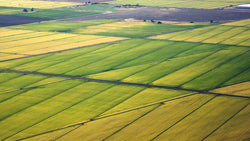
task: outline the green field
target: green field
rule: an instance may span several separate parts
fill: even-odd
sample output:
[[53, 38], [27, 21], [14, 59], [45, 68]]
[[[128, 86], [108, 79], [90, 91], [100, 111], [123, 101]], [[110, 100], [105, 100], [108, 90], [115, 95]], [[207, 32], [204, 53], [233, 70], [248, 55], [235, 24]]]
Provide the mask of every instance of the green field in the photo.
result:
[[205, 26], [210, 24], [197, 24], [197, 23], [186, 25], [160, 24], [156, 24], [148, 22], [136, 22], [130, 21], [108, 20], [98, 20], [96, 21], [92, 21], [70, 22], [65, 22], [53, 21], [37, 23], [30, 24], [24, 25], [12, 26], [9, 28], [16, 29], [34, 30], [37, 31], [52, 31], [61, 32], [72, 33], [83, 34], [92, 35], [90, 34], [97, 35], [111, 36], [126, 37], [143, 37], [152, 35], [172, 32], [195, 28]]
[[219, 44], [238, 45], [249, 46], [249, 36], [250, 30], [249, 32], [249, 27], [245, 26], [241, 27], [233, 26], [230, 24], [229, 24], [222, 25], [218, 25], [202, 28], [197, 28], [197, 29], [178, 32], [156, 36], [150, 37], [152, 39], [172, 40], [178, 41], [197, 42], [208, 43]]
[[[178, 140], [245, 140], [249, 138], [249, 82], [250, 78], [249, 63], [249, 28], [247, 20], [217, 25], [209, 24], [154, 24], [147, 22], [129, 22], [114, 20], [100, 20], [96, 21], [70, 22], [61, 22], [53, 21], [29, 24], [4, 28], [0, 28], [0, 140], [12, 141], [17, 140], [28, 140], [32, 141], [47, 140], [107, 140]], [[213, 0], [206, 3], [221, 3]], [[92, 7], [96, 12], [98, 12], [98, 7]], [[227, 4], [233, 2], [228, 0]]]
[[167, 0], [169, 1], [163, 0], [158, 0], [154, 1], [148, 0], [115, 0], [107, 3], [114, 4], [129, 4], [136, 5], [136, 4], [148, 6], [153, 6], [166, 7], [170, 7], [189, 8], [197, 8], [210, 9], [222, 7], [226, 7], [231, 5], [235, 5], [242, 4], [249, 2], [249, 0], [230, 0], [226, 1], [222, 0], [205, 0], [207, 1], [201, 0]]
[[[34, 7], [34, 11], [30, 11], [32, 7], [24, 7], [30, 12], [23, 12], [23, 8], [9, 7], [2, 7], [6, 5], [0, 5], [0, 14], [3, 15], [14, 15], [21, 16], [36, 17], [53, 19], [57, 19], [70, 18], [84, 16], [99, 14], [116, 12], [122, 10], [117, 9], [112, 5], [93, 5], [77, 7], [62, 7], [56, 8], [58, 7], [50, 8], [46, 8]], [[78, 5], [77, 3], [73, 3], [73, 4]]]

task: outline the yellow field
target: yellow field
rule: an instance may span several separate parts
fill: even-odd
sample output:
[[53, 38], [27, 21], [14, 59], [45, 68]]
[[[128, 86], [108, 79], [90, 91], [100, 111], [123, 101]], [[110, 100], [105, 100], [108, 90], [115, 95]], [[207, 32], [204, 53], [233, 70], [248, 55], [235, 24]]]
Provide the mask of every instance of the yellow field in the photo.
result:
[[0, 6], [7, 7], [18, 7], [31, 8], [48, 9], [63, 7], [77, 5], [84, 5], [81, 3], [63, 2], [59, 2], [45, 1], [40, 1], [24, 0], [0, 0]]
[[234, 85], [221, 88], [213, 90], [213, 92], [219, 93], [230, 94], [235, 95], [246, 96], [250, 96], [250, 87], [249, 89], [250, 82], [246, 82], [242, 83]]
[[75, 32], [80, 33], [86, 33], [84, 34], [92, 33], [107, 32], [121, 28], [130, 27], [137, 26], [141, 26], [149, 24], [150, 23], [140, 22], [114, 22], [116, 23], [105, 24], [94, 26], [90, 26], [76, 30], [78, 31]]
[[0, 60], [4, 60], [22, 57], [29, 55], [41, 54], [51, 52], [69, 49], [99, 44], [127, 39], [128, 38], [116, 37], [99, 36], [93, 35], [81, 35], [64, 33], [48, 32], [35, 32], [27, 30], [23, 30], [7, 29], [1, 28], [0, 31], [0, 46], [1, 58]]
[[249, 28], [250, 24], [250, 19], [246, 19], [248, 20], [243, 20], [229, 23], [223, 24], [224, 25], [237, 26], [248, 26]]

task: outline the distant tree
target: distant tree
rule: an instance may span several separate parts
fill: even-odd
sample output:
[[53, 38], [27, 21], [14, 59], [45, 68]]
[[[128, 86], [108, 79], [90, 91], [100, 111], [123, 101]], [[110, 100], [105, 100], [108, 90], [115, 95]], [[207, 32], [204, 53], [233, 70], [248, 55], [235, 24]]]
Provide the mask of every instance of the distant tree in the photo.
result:
[[145, 22], [146, 22], [146, 19], [142, 20]]
[[23, 12], [28, 12], [28, 10], [27, 9], [23, 9]]
[[213, 23], [215, 21], [211, 20], [210, 19], [210, 23]]
[[153, 24], [155, 22], [152, 18], [151, 21]]
[[34, 8], [31, 8], [31, 11], [34, 11]]
[[158, 21], [157, 24], [162, 24], [162, 22], [160, 21]]
[[190, 21], [190, 23], [195, 23], [192, 21]]

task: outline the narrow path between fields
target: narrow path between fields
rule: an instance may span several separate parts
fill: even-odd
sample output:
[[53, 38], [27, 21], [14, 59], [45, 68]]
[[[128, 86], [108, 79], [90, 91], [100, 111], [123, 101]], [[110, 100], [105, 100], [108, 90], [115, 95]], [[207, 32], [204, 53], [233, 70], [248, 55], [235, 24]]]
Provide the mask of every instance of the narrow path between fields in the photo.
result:
[[250, 97], [246, 96], [235, 95], [227, 94], [218, 93], [206, 91], [207, 90], [201, 90], [187, 89], [176, 87], [161, 86], [148, 84], [133, 83], [129, 82], [113, 81], [109, 80], [95, 79], [83, 77], [72, 76], [62, 75], [55, 74], [41, 73], [37, 72], [21, 71], [5, 69], [0, 69], [0, 71], [5, 72], [21, 73], [26, 74], [40, 75], [45, 76], [56, 77], [60, 77], [65, 78], [82, 80], [98, 82], [110, 83], [119, 84], [131, 85], [136, 86], [140, 86], [152, 88], [161, 88], [166, 89], [179, 90], [193, 92], [207, 94], [213, 94], [227, 96], [237, 97], [246, 98], [250, 98]]

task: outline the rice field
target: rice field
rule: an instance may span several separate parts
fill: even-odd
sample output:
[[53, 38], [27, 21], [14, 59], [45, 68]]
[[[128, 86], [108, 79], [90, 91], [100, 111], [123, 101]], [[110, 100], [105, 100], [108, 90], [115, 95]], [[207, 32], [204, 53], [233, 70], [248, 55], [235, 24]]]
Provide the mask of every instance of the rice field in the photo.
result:
[[[152, 39], [171, 40], [179, 41], [196, 42], [204, 43], [221, 44], [245, 46], [249, 46], [249, 37], [250, 39], [249, 32], [249, 27], [245, 26], [236, 26], [235, 27], [233, 23], [229, 23], [222, 26], [223, 25], [218, 25], [190, 30], [178, 32], [171, 33], [169, 34], [165, 34], [157, 36], [149, 37]], [[237, 23], [234, 24], [237, 25]]]
[[[0, 140], [12, 141], [17, 140], [28, 140], [32, 141], [47, 140], [87, 140], [91, 141], [96, 140], [193, 140], [245, 140], [249, 138], [249, 65], [249, 30], [246, 22], [241, 22], [222, 25], [209, 25], [205, 27], [180, 25], [168, 25], [164, 27], [165, 32], [172, 30], [169, 34], [158, 35], [159, 31], [155, 32], [150, 29], [147, 22], [126, 23], [114, 20], [103, 20], [74, 23], [68, 23], [63, 28], [63, 23], [52, 21], [39, 24], [33, 24], [0, 29], [0, 136]], [[131, 34], [126, 34], [126, 29], [135, 29]], [[79, 29], [86, 30], [84, 34], [76, 33]], [[115, 34], [118, 31], [124, 31], [124, 35]], [[136, 38], [148, 36], [151, 31], [151, 38]], [[137, 31], [138, 35], [130, 36]], [[48, 28], [52, 23], [56, 26]], [[138, 28], [143, 25], [148, 28]], [[110, 31], [110, 36], [104, 35]]]
[[[51, 5], [47, 6], [47, 4], [52, 3], [54, 3], [51, 1], [29, 1], [31, 2], [35, 5], [39, 2], [43, 3], [48, 2], [46, 5], [39, 5], [35, 6], [38, 8], [32, 7], [30, 7], [32, 6], [22, 8], [20, 7], [4, 7], [0, 5], [0, 14], [5, 15], [14, 15], [18, 16], [35, 17], [45, 18], [54, 19], [61, 19], [77, 17], [92, 15], [107, 13], [121, 11], [125, 10], [116, 9], [114, 5], [104, 5], [100, 4], [96, 5], [89, 5], [85, 6], [85, 3], [72, 3], [71, 2], [72, 6], [66, 6], [68, 7], [62, 6], [64, 7], [59, 6], [59, 5], [64, 2], [59, 2], [55, 3], [58, 4], [55, 6]], [[24, 8], [28, 9], [28, 12], [23, 12]], [[24, 2], [18, 6], [25, 6]], [[40, 9], [40, 7], [44, 7], [46, 9]], [[31, 8], [33, 8], [33, 11], [31, 11]], [[64, 4], [66, 4], [65, 1]], [[67, 3], [70, 4], [70, 2]], [[81, 6], [76, 6], [79, 5]]]
[[115, 37], [100, 36], [90, 35], [78, 35], [65, 33], [43, 32], [35, 32], [28, 30], [24, 30], [6, 29], [2, 28], [1, 33], [3, 33], [0, 37], [0, 47], [1, 47], [0, 51], [3, 55], [3, 59], [2, 57], [1, 60], [4, 60], [16, 58], [24, 56], [54, 52], [62, 50], [66, 50], [76, 48], [93, 45], [96, 44], [102, 44], [104, 43], [117, 41], [126, 39], [127, 38]]
[[81, 3], [64, 2], [60, 2], [44, 1], [40, 1], [24, 0], [10, 0], [6, 1], [4, 0], [0, 0], [0, 6], [7, 7], [14, 7], [31, 8], [48, 9], [63, 7], [78, 5], [84, 5]]
[[118, 37], [144, 37], [153, 35], [158, 34], [166, 33], [188, 29], [190, 29], [200, 27], [208, 25], [206, 24], [196, 24], [198, 23], [184, 25], [172, 24], [159, 24], [148, 22], [131, 21], [109, 20], [99, 20], [95, 21], [91, 21], [69, 22], [51, 21], [47, 22], [35, 23], [32, 24], [13, 26], [9, 28], [16, 29], [21, 29], [39, 31], [52, 31], [61, 32], [93, 35], [115, 36]]

